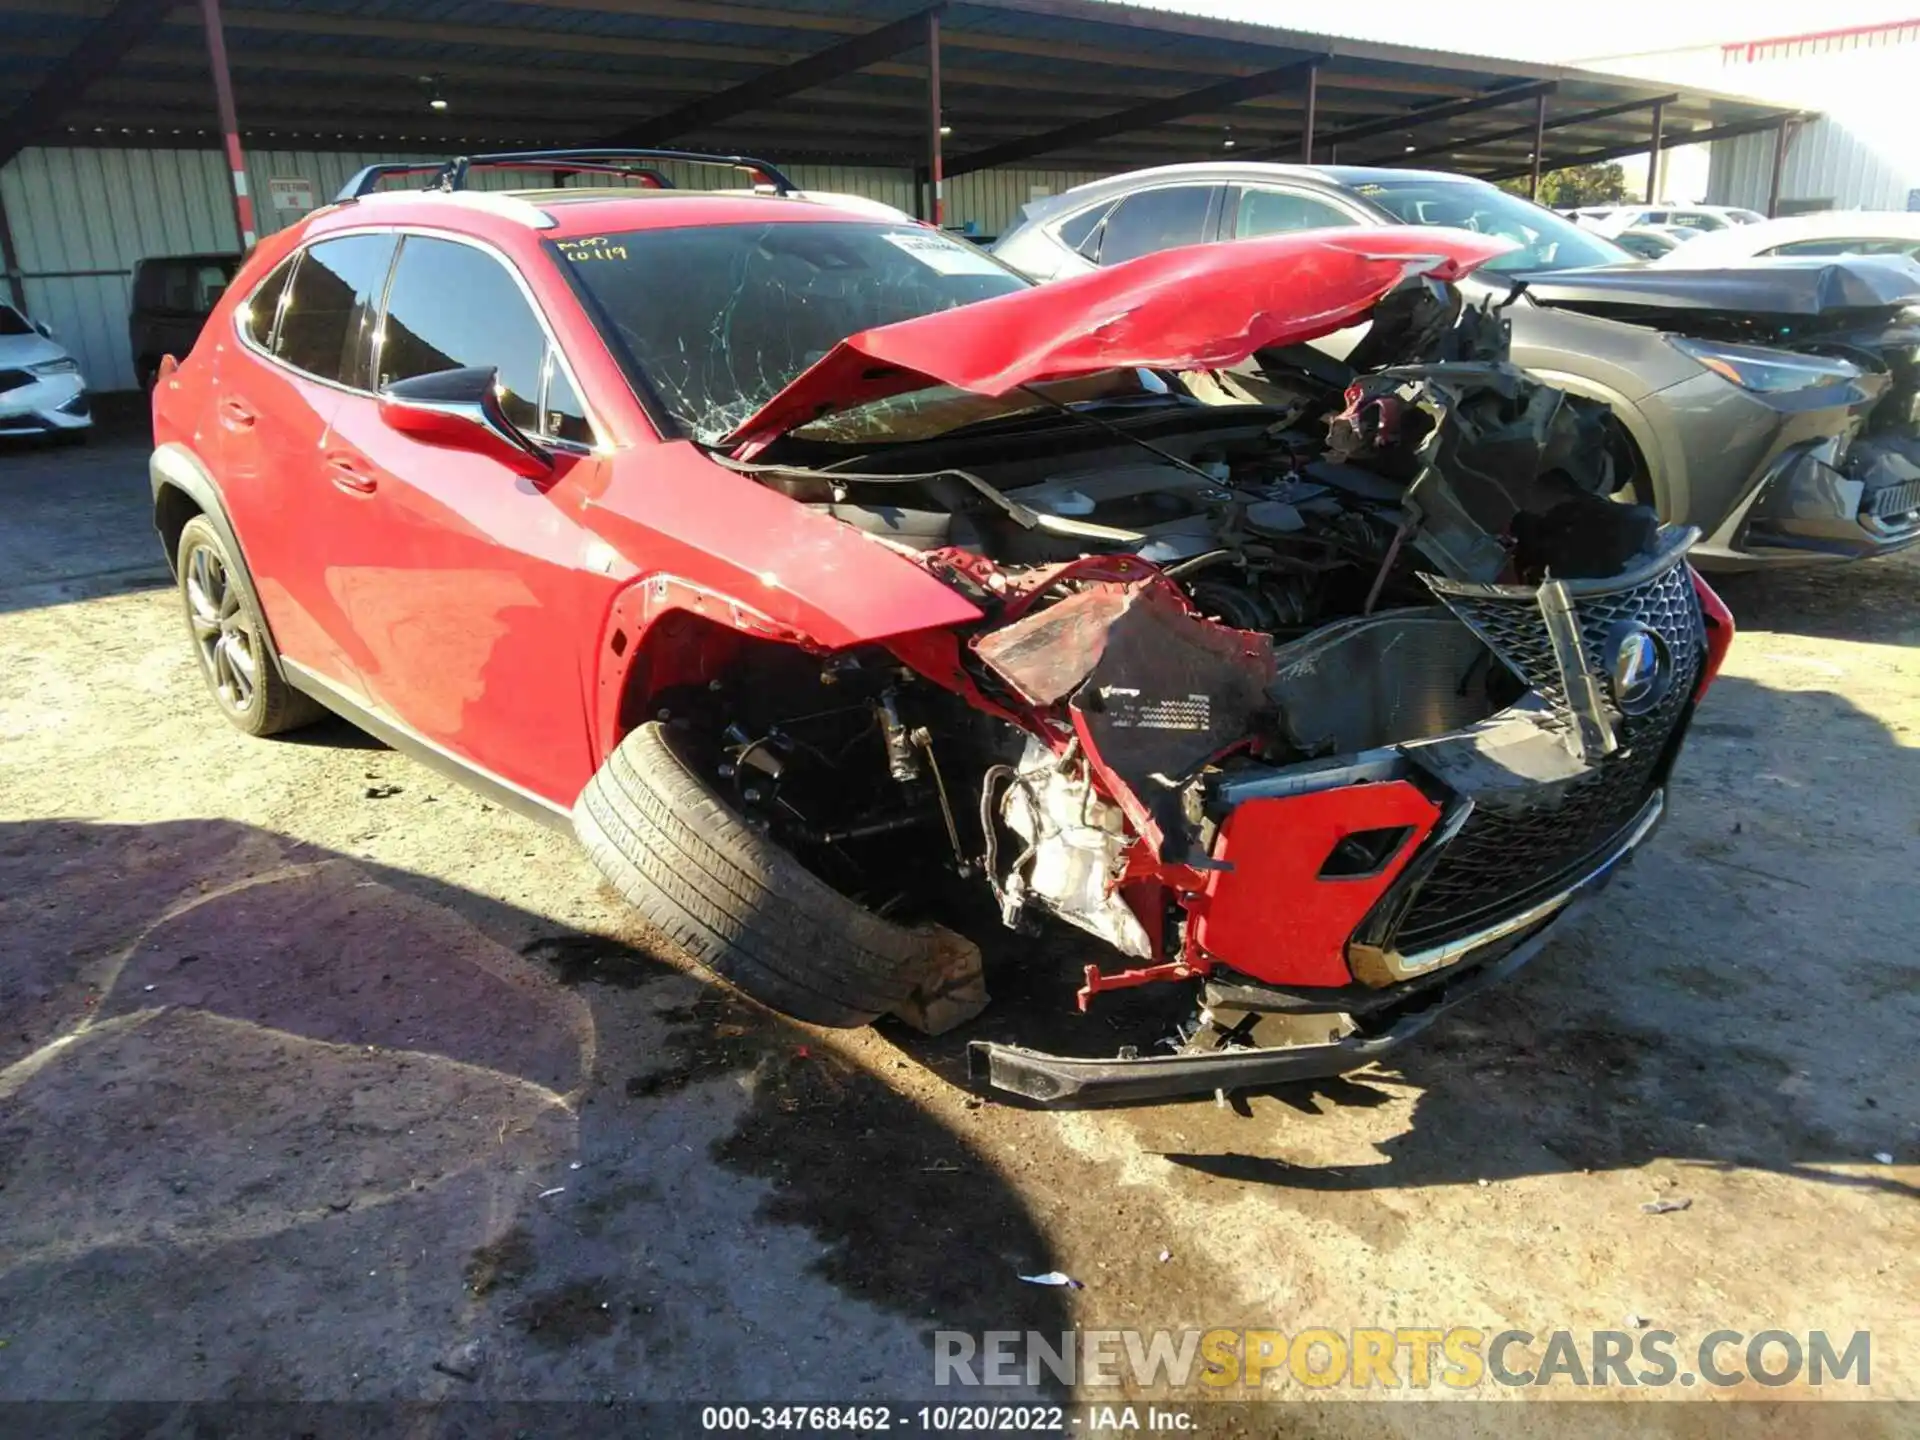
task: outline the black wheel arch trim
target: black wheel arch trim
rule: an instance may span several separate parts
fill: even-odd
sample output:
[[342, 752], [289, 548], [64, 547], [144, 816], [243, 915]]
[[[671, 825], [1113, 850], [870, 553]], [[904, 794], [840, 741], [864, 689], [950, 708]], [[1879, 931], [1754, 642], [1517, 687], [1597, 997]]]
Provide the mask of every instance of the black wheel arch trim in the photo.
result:
[[177, 555], [168, 541], [162, 511], [167, 490], [179, 492], [210, 522], [227, 550], [231, 562], [230, 574], [237, 580], [263, 629], [267, 654], [277, 676], [291, 683], [268, 617], [252, 577], [246, 556], [229, 516], [222, 491], [203, 461], [191, 449], [175, 441], [158, 446], [149, 460], [149, 472], [155, 530], [164, 553], [169, 572], [178, 578]]

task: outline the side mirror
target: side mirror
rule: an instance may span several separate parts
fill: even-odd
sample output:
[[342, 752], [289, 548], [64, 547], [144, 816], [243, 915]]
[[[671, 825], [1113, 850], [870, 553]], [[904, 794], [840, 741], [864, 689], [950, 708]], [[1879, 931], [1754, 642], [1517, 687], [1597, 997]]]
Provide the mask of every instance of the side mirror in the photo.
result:
[[500, 403], [496, 368], [472, 367], [433, 373], [396, 382], [379, 392], [379, 412], [383, 421], [396, 431], [428, 443], [489, 456], [519, 475], [539, 480], [553, 472], [553, 455], [509, 420]]
[[55, 336], [53, 329], [49, 323], [44, 321], [34, 321], [34, 328], [45, 338], [51, 339]]

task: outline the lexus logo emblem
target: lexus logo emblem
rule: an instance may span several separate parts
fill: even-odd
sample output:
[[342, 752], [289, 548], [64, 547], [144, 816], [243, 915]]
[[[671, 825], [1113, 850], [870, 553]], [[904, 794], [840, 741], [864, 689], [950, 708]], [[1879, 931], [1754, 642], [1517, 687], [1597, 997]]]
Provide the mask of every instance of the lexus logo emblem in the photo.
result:
[[1609, 631], [1605, 644], [1603, 658], [1614, 701], [1624, 716], [1640, 716], [1654, 709], [1666, 695], [1672, 683], [1672, 659], [1666, 644], [1657, 633], [1637, 622], [1623, 621]]

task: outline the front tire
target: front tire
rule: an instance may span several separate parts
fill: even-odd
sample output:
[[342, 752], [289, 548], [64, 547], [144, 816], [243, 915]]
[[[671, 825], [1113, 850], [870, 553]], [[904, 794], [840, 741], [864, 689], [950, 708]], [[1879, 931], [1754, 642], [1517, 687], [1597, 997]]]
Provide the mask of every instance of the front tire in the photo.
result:
[[684, 759], [673, 730], [651, 722], [630, 733], [585, 788], [574, 810], [575, 828], [597, 866], [641, 915], [709, 969], [755, 1000], [805, 1022], [853, 1028], [908, 1003], [918, 983], [938, 965], [939, 939], [933, 929], [910, 929], [879, 918], [827, 885], [772, 840], [750, 827]]
[[270, 736], [314, 722], [324, 713], [319, 705], [283, 680], [266, 640], [267, 629], [220, 533], [204, 516], [195, 516], [182, 529], [176, 551], [176, 571], [188, 628], [205, 682], [219, 710], [236, 728], [256, 737]]

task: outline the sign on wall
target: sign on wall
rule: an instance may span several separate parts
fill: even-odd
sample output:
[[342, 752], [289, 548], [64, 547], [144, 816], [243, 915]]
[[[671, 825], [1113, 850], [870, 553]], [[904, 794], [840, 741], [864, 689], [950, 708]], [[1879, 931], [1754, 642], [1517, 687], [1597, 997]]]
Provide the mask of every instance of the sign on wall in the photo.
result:
[[272, 208], [277, 211], [307, 212], [315, 208], [314, 187], [312, 181], [302, 178], [274, 178], [268, 180], [268, 193]]

